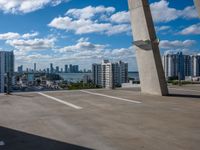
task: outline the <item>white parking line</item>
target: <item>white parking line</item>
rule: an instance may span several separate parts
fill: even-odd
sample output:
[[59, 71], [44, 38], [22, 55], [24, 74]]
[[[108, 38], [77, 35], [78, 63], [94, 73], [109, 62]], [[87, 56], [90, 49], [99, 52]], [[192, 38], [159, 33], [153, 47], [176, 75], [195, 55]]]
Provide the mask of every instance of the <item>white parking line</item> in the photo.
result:
[[143, 102], [131, 100], [117, 97], [107, 95], [93, 92], [88, 91], [84, 90], [80, 90], [81, 92], [93, 95], [101, 96], [113, 99], [117, 99], [117, 100], [129, 102], [139, 104]]
[[82, 109], [82, 107], [78, 106], [68, 102], [62, 100], [51, 96], [47, 95], [43, 93], [39, 92], [38, 94], [39, 94], [43, 96], [58, 102], [66, 105], [76, 109]]

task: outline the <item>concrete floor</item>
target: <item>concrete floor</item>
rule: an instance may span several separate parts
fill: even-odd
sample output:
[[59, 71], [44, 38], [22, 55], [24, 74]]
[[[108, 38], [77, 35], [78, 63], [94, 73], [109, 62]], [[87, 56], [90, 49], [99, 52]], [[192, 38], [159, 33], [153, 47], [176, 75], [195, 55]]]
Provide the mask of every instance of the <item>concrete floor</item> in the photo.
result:
[[42, 95], [38, 93], [19, 93], [8, 96], [0, 95], [0, 141], [4, 141], [5, 145], [0, 147], [0, 150], [87, 150], [91, 149], [110, 150], [195, 150], [199, 150], [200, 144], [200, 87], [196, 86], [185, 86], [183, 87], [174, 87], [170, 91], [171, 95], [167, 97], [144, 95], [140, 94], [137, 89], [98, 90], [76, 91], [47, 92]]

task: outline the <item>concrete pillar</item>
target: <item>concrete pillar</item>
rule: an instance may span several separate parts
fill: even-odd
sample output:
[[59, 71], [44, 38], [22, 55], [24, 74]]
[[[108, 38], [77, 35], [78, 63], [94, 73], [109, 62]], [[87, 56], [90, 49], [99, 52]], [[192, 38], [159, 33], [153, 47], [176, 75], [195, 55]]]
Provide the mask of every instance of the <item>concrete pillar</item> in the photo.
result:
[[134, 45], [136, 52], [136, 57], [138, 65], [139, 72], [141, 84], [141, 89], [142, 93], [157, 95], [162, 95], [160, 96], [168, 95], [168, 90], [165, 77], [163, 68], [159, 49], [158, 45], [158, 41], [156, 35], [153, 22], [148, 0], [128, 0], [129, 4], [129, 8], [131, 16], [132, 28], [133, 35], [134, 39]]
[[198, 13], [200, 17], [200, 0], [194, 0], [194, 2], [196, 6], [196, 8], [198, 12]]

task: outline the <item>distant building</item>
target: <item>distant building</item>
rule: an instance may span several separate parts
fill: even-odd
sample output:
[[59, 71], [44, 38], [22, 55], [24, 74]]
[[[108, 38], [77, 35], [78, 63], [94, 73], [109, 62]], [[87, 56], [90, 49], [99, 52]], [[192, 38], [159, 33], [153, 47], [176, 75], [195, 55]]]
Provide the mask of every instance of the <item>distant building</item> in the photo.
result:
[[54, 70], [52, 62], [50, 65], [50, 73], [54, 73]]
[[56, 66], [56, 71], [55, 69], [56, 73], [59, 73], [59, 66]]
[[[7, 80], [11, 83], [9, 84], [12, 84], [11, 80], [13, 79], [14, 69], [14, 56], [13, 52], [1, 51], [0, 52], [0, 93], [3, 93], [5, 89], [5, 85]], [[8, 79], [8, 75], [7, 77], [8, 74], [10, 79]]]
[[185, 55], [181, 52], [179, 52], [175, 54], [167, 54], [163, 56], [163, 65], [165, 73], [165, 75], [167, 79], [172, 78], [176, 78], [181, 80], [185, 80], [185, 77], [188, 76], [192, 76], [197, 77], [195, 76], [200, 76], [200, 55]]
[[193, 55], [192, 57], [191, 55], [191, 59], [192, 71], [192, 76], [195, 77], [199, 77], [200, 75], [200, 55]]
[[92, 73], [93, 83], [104, 88], [111, 88], [120, 87], [122, 83], [127, 83], [128, 81], [128, 64], [121, 61], [114, 63], [112, 63], [107, 60], [103, 60], [101, 64], [93, 64], [92, 67]]
[[73, 68], [73, 73], [78, 73], [79, 71], [79, 66], [78, 65], [74, 65]]
[[23, 65], [22, 65], [18, 67], [17, 72], [19, 73], [23, 73]]
[[37, 71], [36, 64], [35, 62], [34, 64], [34, 72], [36, 72]]
[[101, 71], [102, 73], [102, 68], [101, 64], [93, 64], [92, 67], [92, 75], [93, 83], [98, 86], [102, 86], [102, 78], [101, 80], [102, 76], [101, 78], [102, 74]]
[[72, 73], [73, 73], [73, 65], [71, 63], [69, 66], [69, 72]]
[[65, 65], [65, 73], [68, 73], [68, 65]]
[[50, 69], [48, 67], [46, 71], [48, 72], [46, 73], [50, 73]]

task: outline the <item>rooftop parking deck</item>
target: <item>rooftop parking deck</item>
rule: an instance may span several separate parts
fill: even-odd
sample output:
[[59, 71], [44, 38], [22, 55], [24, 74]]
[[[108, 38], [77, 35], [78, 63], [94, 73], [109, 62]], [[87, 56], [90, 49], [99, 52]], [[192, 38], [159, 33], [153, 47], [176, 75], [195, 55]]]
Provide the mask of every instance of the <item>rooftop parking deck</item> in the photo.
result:
[[170, 90], [171, 95], [167, 97], [152, 96], [148, 95], [143, 95], [136, 89], [99, 90], [65, 91], [37, 93], [18, 93], [8, 96], [4, 95], [0, 95], [0, 140], [4, 146], [0, 146], [0, 150], [80, 150], [94, 149], [109, 150], [195, 150], [199, 150], [200, 142], [200, 90], [199, 86], [186, 86], [182, 87], [171, 87]]

